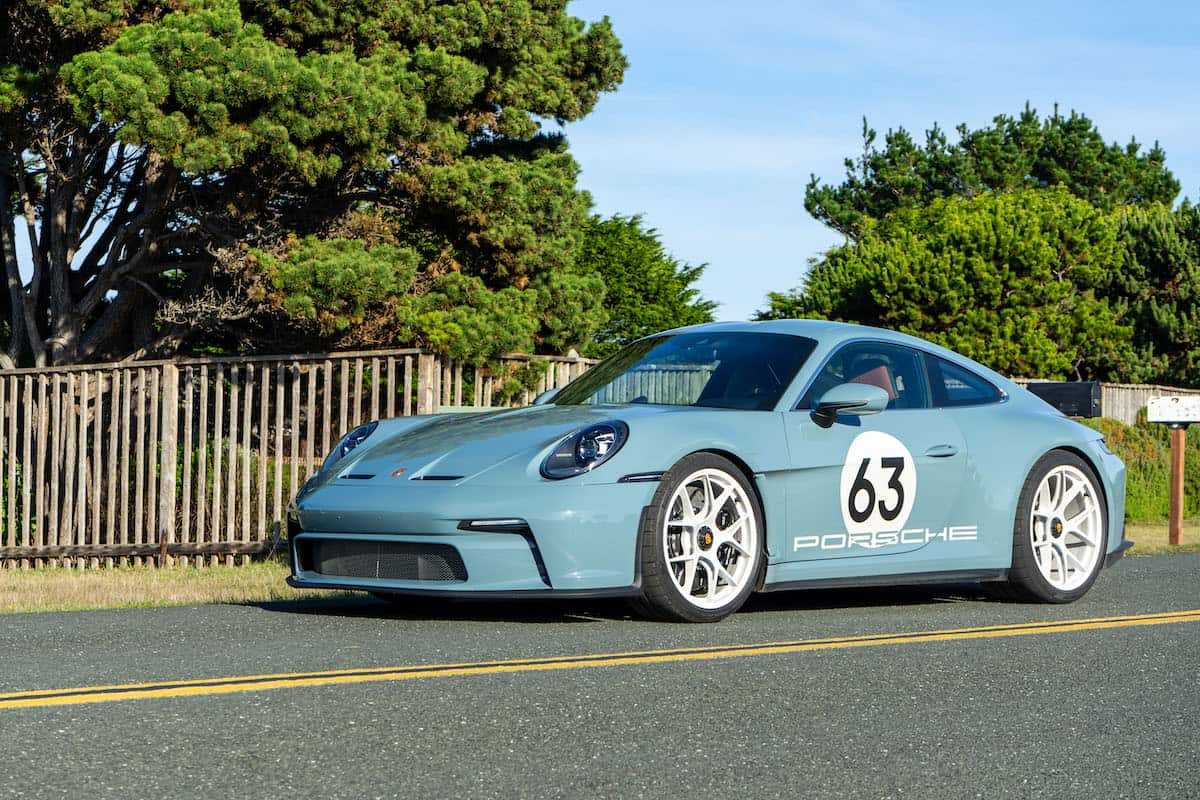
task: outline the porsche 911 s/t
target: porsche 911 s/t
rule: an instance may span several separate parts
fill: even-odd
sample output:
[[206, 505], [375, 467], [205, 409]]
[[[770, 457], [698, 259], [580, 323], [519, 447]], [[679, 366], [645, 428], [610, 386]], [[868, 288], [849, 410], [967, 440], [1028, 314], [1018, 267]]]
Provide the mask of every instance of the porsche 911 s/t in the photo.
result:
[[347, 434], [296, 497], [289, 528], [293, 586], [365, 590], [388, 599], [426, 595], [508, 598], [626, 596], [648, 617], [714, 622], [737, 610], [753, 591], [971, 581], [1012, 599], [1058, 603], [1075, 601], [1131, 544], [1123, 539], [1125, 468], [1096, 433], [979, 363], [920, 339], [886, 330], [821, 321], [782, 320], [752, 323], [716, 323], [679, 329], [637, 340], [541, 402], [526, 408], [409, 417], [372, 422]]

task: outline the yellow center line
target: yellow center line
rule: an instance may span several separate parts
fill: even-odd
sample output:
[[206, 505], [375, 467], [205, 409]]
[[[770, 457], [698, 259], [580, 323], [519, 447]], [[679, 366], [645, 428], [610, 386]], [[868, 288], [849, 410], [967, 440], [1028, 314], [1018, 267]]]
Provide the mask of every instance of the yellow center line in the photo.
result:
[[559, 670], [588, 667], [662, 663], [913, 643], [1007, 637], [1200, 621], [1200, 609], [1183, 611], [990, 626], [729, 645], [620, 652], [482, 662], [452, 663], [222, 677], [202, 679], [29, 691], [0, 694], [0, 709], [72, 705], [135, 699], [221, 694], [272, 689], [427, 678]]

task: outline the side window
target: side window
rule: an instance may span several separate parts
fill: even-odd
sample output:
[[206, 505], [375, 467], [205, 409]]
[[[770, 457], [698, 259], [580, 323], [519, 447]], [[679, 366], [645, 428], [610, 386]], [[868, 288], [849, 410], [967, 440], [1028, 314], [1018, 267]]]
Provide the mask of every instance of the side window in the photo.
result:
[[877, 342], [856, 342], [845, 346], [833, 354], [820, 371], [800, 404], [799, 408], [812, 408], [817, 400], [830, 389], [842, 383], [863, 383], [877, 386], [887, 392], [889, 399], [888, 408], [907, 409], [930, 408], [930, 401], [922, 356], [919, 352], [902, 346]]
[[955, 364], [935, 356], [927, 355], [930, 372], [930, 381], [933, 391], [933, 398], [935, 407], [957, 407], [986, 404], [996, 402], [1002, 399], [1002, 393], [987, 380]]

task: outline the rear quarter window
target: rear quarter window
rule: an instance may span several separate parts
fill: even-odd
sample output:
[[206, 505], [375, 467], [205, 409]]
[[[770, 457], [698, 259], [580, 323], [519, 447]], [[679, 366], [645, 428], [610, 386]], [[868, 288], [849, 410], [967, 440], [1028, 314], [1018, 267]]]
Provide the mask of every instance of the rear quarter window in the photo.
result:
[[926, 354], [933, 399], [935, 407], [958, 407], [988, 404], [998, 402], [1003, 398], [1002, 392], [989, 381], [967, 369], [939, 357]]

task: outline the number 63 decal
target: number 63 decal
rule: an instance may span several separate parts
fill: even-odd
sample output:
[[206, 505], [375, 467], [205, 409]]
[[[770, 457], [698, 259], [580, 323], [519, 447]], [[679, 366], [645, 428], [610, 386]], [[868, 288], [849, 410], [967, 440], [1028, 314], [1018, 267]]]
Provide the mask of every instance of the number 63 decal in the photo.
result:
[[[871, 517], [876, 505], [876, 491], [873, 483], [867, 479], [866, 475], [871, 459], [863, 458], [848, 499], [848, 513], [853, 521], [861, 523]], [[878, 501], [878, 512], [884, 520], [890, 522], [896, 519], [903, 508], [905, 499], [904, 488], [899, 479], [904, 469], [905, 461], [902, 457], [884, 457], [879, 460], [883, 468], [893, 470], [886, 487], [895, 493], [895, 503], [890, 509], [882, 499]], [[856, 507], [861, 495], [865, 495], [862, 509]]]
[[843, 520], [849, 533], [860, 533], [902, 529], [907, 520], [916, 496], [916, 471], [911, 453], [899, 439], [879, 431], [868, 431], [857, 436], [850, 445], [842, 471], [840, 494]]

